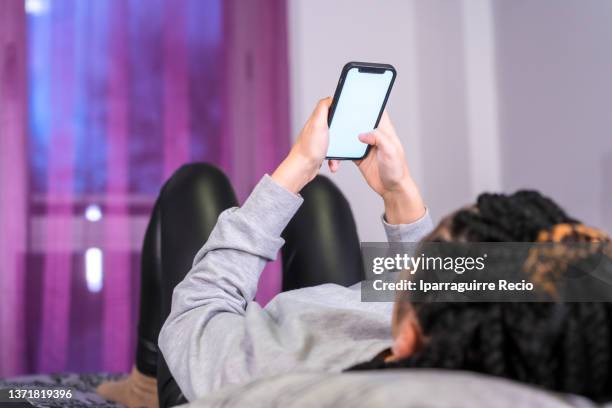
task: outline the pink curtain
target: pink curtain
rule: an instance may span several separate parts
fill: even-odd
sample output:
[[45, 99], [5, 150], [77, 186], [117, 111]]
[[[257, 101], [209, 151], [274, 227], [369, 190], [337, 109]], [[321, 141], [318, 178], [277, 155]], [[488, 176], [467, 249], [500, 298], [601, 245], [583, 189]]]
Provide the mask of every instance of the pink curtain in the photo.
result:
[[0, 0], [0, 239], [0, 374], [23, 372], [25, 368], [24, 359], [14, 357], [25, 355], [25, 349], [22, 334], [24, 330], [23, 310], [25, 303], [23, 296], [25, 286], [24, 273], [27, 233], [27, 215], [26, 128], [26, 108], [25, 39], [26, 31], [24, 7], [20, 2], [9, 0]]
[[[224, 117], [222, 124], [225, 134], [232, 135], [234, 147], [225, 151], [230, 155], [224, 158], [238, 195], [242, 200], [246, 197], [264, 173], [271, 173], [289, 151], [290, 137], [278, 138], [277, 135], [290, 135], [289, 113], [286, 0], [261, 0], [257, 1], [225, 0], [224, 5], [226, 11], [224, 21], [226, 45], [224, 49], [227, 69]], [[280, 262], [277, 256], [277, 261], [269, 265], [263, 273], [256, 299], [264, 304], [281, 290]]]
[[[289, 149], [288, 77], [285, 0], [149, 0], [145, 3], [133, 0], [59, 0], [36, 2], [42, 6], [24, 13], [24, 4], [17, 0], [0, 0], [0, 155], [1, 284], [0, 313], [0, 377], [27, 372], [86, 371], [127, 371], [133, 362], [138, 299], [139, 253], [143, 234], [153, 201], [165, 179], [184, 163], [200, 160], [218, 165], [230, 176], [241, 201], [264, 173], [272, 171]], [[257, 300], [264, 303], [280, 289], [280, 267], [276, 262], [265, 270]]]

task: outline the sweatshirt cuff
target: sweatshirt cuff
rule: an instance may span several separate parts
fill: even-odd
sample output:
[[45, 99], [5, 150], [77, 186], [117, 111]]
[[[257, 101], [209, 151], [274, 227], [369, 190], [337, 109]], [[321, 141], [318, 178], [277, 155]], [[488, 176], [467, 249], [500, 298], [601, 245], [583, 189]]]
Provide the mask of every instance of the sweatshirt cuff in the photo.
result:
[[425, 214], [420, 219], [408, 224], [390, 224], [385, 220], [384, 213], [381, 217], [387, 238], [389, 242], [418, 242], [420, 241], [433, 230], [433, 223], [428, 208], [426, 208]]
[[293, 217], [303, 202], [303, 198], [289, 191], [277, 183], [267, 173], [258, 183], [250, 195], [240, 209], [241, 215], [258, 226], [263, 233], [274, 236], [280, 236], [282, 232]]

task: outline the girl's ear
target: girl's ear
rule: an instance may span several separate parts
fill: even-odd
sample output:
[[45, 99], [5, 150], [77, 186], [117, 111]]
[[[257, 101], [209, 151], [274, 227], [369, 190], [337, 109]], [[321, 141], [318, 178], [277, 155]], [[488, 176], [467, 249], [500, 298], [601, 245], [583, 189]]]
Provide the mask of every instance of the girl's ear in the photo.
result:
[[391, 354], [384, 361], [395, 361], [407, 358], [414, 354], [417, 350], [420, 340], [420, 331], [413, 317], [409, 315], [403, 319], [396, 328], [394, 342], [391, 348]]

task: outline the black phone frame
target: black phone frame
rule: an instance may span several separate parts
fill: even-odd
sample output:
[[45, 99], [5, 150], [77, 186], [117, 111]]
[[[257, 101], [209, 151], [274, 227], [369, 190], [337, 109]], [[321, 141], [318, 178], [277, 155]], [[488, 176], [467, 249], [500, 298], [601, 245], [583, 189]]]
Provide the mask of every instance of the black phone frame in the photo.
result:
[[[375, 124], [374, 129], [377, 128], [385, 108], [397, 74], [396, 70], [391, 64], [386, 64], [351, 61], [344, 65], [338, 82], [328, 114], [328, 126], [330, 126], [333, 118], [334, 113], [342, 91], [346, 77], [351, 69], [356, 68], [361, 72], [375, 71], [376, 72], [384, 73], [384, 71], [392, 71], [392, 78], [388, 88]], [[368, 145], [364, 153], [361, 157], [340, 157], [326, 156], [326, 159], [341, 160], [360, 160], [367, 156], [372, 146]]]

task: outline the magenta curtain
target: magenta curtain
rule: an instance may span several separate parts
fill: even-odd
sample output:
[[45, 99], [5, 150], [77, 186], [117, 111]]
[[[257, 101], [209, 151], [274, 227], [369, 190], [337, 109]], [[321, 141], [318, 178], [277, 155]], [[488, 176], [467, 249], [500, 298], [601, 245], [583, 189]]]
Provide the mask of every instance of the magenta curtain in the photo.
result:
[[[270, 172], [286, 154], [289, 146], [288, 77], [285, 0], [224, 0], [60, 0], [31, 2], [25, 14], [23, 1], [0, 0], [0, 32], [2, 67], [0, 74], [0, 148], [1, 228], [0, 377], [29, 372], [86, 371], [128, 371], [133, 362], [139, 286], [139, 252], [150, 209], [162, 183], [182, 164], [201, 160], [218, 165], [230, 176], [241, 201], [265, 172]], [[280, 289], [279, 263], [272, 263], [264, 273], [257, 299], [264, 303]]]
[[24, 331], [24, 317], [23, 313], [25, 302], [23, 295], [25, 291], [24, 269], [27, 240], [27, 220], [26, 109], [27, 105], [25, 63], [26, 46], [25, 42], [26, 30], [24, 9], [22, 4], [9, 0], [0, 0], [0, 375], [25, 371], [25, 349], [22, 335]]
[[[224, 76], [224, 115], [221, 123], [223, 134], [230, 135], [232, 147], [224, 150], [223, 163], [227, 163], [227, 168], [240, 199], [245, 199], [264, 173], [271, 173], [288, 152], [290, 143], [288, 58], [287, 53], [287, 24], [285, 0], [259, 0], [255, 1], [233, 0], [224, 0], [224, 37], [226, 42], [223, 51], [227, 69]], [[281, 290], [280, 261], [276, 260], [264, 270], [257, 293], [257, 300], [264, 304]], [[281, 138], [277, 135], [288, 135]]]

